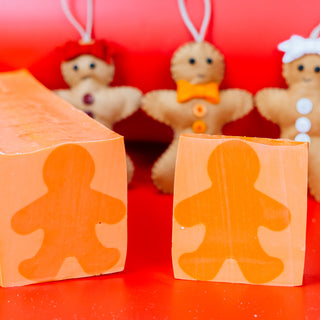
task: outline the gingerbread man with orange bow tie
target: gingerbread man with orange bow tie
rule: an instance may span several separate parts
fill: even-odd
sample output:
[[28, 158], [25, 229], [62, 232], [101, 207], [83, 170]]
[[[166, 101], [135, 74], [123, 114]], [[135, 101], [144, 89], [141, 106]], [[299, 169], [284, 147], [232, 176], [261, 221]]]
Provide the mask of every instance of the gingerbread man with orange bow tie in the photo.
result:
[[187, 43], [176, 50], [171, 61], [171, 74], [177, 85], [177, 90], [158, 90], [147, 93], [142, 102], [142, 109], [151, 117], [170, 126], [174, 131], [174, 139], [168, 148], [155, 163], [152, 169], [152, 179], [157, 188], [165, 193], [173, 193], [175, 163], [179, 136], [184, 133], [221, 134], [221, 129], [227, 123], [239, 119], [251, 111], [253, 107], [252, 95], [245, 90], [235, 89], [219, 90], [219, 86], [224, 77], [225, 65], [223, 55], [210, 43], [203, 41], [205, 31], [209, 22], [210, 12], [210, 1], [205, 0], [205, 16], [199, 34], [195, 29], [190, 27], [191, 22], [186, 12], [183, 0], [178, 0], [180, 11], [183, 19], [196, 41]]

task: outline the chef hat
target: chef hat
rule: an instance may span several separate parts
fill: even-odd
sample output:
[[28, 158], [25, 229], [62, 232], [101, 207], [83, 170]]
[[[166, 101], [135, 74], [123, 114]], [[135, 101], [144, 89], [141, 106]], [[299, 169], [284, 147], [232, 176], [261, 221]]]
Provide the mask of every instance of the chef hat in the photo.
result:
[[103, 40], [96, 40], [91, 43], [85, 43], [83, 44], [76, 41], [71, 41], [67, 42], [64, 46], [60, 47], [61, 61], [67, 61], [77, 57], [77, 56], [85, 54], [89, 54], [94, 56], [110, 64], [112, 57], [114, 53], [114, 46], [110, 44]]
[[289, 63], [307, 54], [316, 54], [320, 55], [320, 40], [319, 35], [320, 29], [320, 25], [313, 30], [309, 38], [305, 38], [297, 35], [292, 35], [290, 39], [280, 43], [278, 46], [279, 50], [285, 53], [282, 59], [283, 63]]

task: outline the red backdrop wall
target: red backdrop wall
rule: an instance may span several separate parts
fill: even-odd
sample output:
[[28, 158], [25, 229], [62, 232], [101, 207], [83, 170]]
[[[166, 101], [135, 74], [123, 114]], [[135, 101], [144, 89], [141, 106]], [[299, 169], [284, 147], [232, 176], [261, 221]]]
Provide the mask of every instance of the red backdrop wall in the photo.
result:
[[[289, 38], [293, 34], [308, 36], [312, 29], [320, 22], [319, 9], [320, 5], [318, 0], [242, 0], [213, 0], [213, 10], [212, 19], [205, 39], [212, 42], [225, 54], [226, 64], [226, 75], [221, 88], [236, 87], [247, 89], [253, 93], [266, 86], [285, 86], [281, 73], [281, 54], [276, 48], [278, 43]], [[183, 43], [192, 39], [180, 16], [176, 0], [119, 0], [115, 1], [94, 0], [94, 36], [98, 39], [102, 38], [113, 42], [119, 46], [119, 53], [115, 59], [116, 73], [113, 85], [130, 85], [138, 87], [144, 92], [156, 89], [175, 88], [169, 69], [171, 56], [174, 50]], [[25, 67], [30, 69], [33, 74], [47, 86], [52, 89], [64, 86], [53, 50], [67, 41], [80, 39], [78, 33], [65, 18], [58, 0], [13, 0], [2, 1], [0, 13], [0, 70]], [[150, 119], [140, 111], [136, 114], [115, 126], [116, 130], [132, 140], [152, 140], [169, 141], [172, 133], [169, 128]], [[255, 109], [250, 115], [235, 123], [226, 125], [223, 133], [241, 135], [278, 137], [278, 128], [261, 118]], [[191, 18], [197, 26], [201, 24], [204, 6], [202, 0], [185, 0]], [[81, 22], [85, 24], [86, 8], [86, 1], [69, 0], [71, 10]]]

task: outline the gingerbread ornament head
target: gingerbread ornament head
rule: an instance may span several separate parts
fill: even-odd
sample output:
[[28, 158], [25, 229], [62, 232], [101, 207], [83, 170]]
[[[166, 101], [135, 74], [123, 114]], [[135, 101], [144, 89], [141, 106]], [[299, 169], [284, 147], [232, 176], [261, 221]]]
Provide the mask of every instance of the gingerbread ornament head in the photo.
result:
[[296, 85], [301, 85], [305, 87], [314, 88], [320, 88], [320, 54], [307, 54], [289, 63], [283, 63], [283, 69], [282, 74], [285, 79], [288, 86]]
[[195, 41], [184, 44], [175, 51], [171, 60], [171, 74], [176, 83], [179, 81], [186, 81], [193, 85], [205, 84], [213, 82], [219, 84], [220, 84], [224, 76], [225, 67], [224, 58], [220, 51], [208, 42], [204, 41], [205, 34], [210, 20], [211, 8], [210, 0], [204, 0], [204, 17], [199, 31], [197, 31], [190, 19], [185, 6], [184, 0], [178, 0], [178, 5], [182, 19], [193, 37]]
[[178, 0], [179, 9], [183, 21], [193, 37], [195, 41], [184, 44], [175, 51], [171, 61], [171, 74], [177, 85], [177, 101], [181, 103], [185, 102], [193, 98], [204, 98], [213, 103], [219, 103], [220, 99], [219, 94], [219, 86], [224, 76], [225, 67], [224, 58], [220, 51], [208, 42], [204, 41], [204, 37], [209, 23], [211, 10], [211, 4], [210, 0], [204, 0], [205, 9], [203, 21], [199, 33], [196, 29], [190, 19], [185, 6], [184, 0]]
[[71, 87], [75, 86], [81, 81], [87, 78], [91, 78], [104, 85], [109, 85], [113, 78], [115, 69], [112, 59], [113, 51], [113, 47], [102, 40], [97, 40], [89, 44], [84, 44], [73, 41], [68, 42], [61, 48], [60, 48], [62, 59], [61, 69], [62, 75], [66, 83]]
[[283, 71], [282, 73], [288, 85], [288, 86], [297, 85], [312, 89], [320, 88], [320, 40], [319, 35], [320, 29], [318, 26], [311, 34], [309, 38], [304, 38], [294, 34], [290, 39], [279, 44], [278, 49], [284, 52], [283, 60]]
[[220, 84], [224, 76], [225, 66], [223, 55], [211, 44], [202, 40], [201, 42], [189, 42], [178, 48], [173, 55], [171, 62], [171, 72], [172, 76], [175, 81], [184, 80], [194, 85], [201, 84], [205, 84], [211, 82], [215, 82]]
[[61, 66], [61, 72], [65, 81], [70, 87], [74, 87], [82, 81], [89, 78], [94, 80], [103, 85], [109, 85], [113, 78], [115, 69], [112, 57], [114, 53], [114, 47], [110, 44], [103, 40], [93, 40], [91, 34], [92, 34], [93, 14], [93, 6], [92, 1], [88, 1], [87, 6], [87, 18], [86, 29], [83, 28], [73, 16], [69, 8], [66, 0], [61, 0], [61, 6], [66, 17], [79, 33], [81, 37], [81, 41], [69, 41], [63, 46], [59, 48], [62, 63]]

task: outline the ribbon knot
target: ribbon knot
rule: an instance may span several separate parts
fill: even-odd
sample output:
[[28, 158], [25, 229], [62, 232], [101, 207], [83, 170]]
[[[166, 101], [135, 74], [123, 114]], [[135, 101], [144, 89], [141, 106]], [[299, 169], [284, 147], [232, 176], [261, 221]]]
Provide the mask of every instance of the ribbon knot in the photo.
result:
[[200, 84], [194, 85], [184, 80], [178, 80], [177, 83], [177, 101], [180, 102], [185, 102], [195, 98], [200, 98], [205, 99], [210, 102], [214, 104], [218, 104], [220, 102], [219, 89], [219, 84], [214, 82], [211, 82], [207, 84]]

